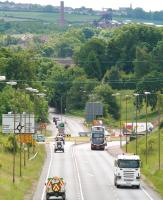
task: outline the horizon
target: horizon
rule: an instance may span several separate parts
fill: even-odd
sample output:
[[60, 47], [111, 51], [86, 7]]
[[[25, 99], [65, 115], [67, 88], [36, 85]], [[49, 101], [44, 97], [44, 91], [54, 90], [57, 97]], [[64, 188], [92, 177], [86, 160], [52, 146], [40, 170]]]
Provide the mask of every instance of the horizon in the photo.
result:
[[[163, 11], [163, 0], [157, 0], [157, 5], [156, 2], [153, 0], [137, 0], [135, 3], [135, 0], [101, 0], [100, 7], [99, 4], [97, 2], [93, 2], [93, 0], [81, 0], [80, 2], [75, 0], [64, 0], [64, 5], [65, 7], [80, 8], [82, 7], [91, 8], [94, 10], [102, 10], [103, 8], [107, 8], [118, 9], [121, 7], [128, 7], [132, 6], [133, 9], [138, 8], [138, 7], [141, 8], [146, 11]], [[45, 0], [47, 1], [41, 0], [9, 0], [8, 2], [20, 3], [25, 4], [38, 4], [44, 6], [49, 5], [56, 6], [60, 6], [60, 0]], [[1, 0], [1, 2], [6, 2], [6, 0]]]

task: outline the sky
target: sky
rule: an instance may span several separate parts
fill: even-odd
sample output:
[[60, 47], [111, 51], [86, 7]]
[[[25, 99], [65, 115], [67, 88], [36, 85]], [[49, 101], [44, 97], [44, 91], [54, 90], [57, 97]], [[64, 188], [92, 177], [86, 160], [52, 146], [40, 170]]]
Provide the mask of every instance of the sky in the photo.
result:
[[[83, 6], [88, 8], [92, 8], [96, 10], [101, 10], [104, 8], [110, 8], [117, 9], [120, 7], [129, 7], [131, 3], [133, 8], [139, 7], [143, 8], [146, 11], [158, 11], [163, 10], [163, 0], [64, 0], [65, 7], [67, 7], [78, 8]], [[50, 5], [59, 6], [60, 4], [60, 0], [7, 0], [17, 3], [28, 3], [46, 5]], [[7, 1], [5, 0], [0, 0], [1, 1]]]

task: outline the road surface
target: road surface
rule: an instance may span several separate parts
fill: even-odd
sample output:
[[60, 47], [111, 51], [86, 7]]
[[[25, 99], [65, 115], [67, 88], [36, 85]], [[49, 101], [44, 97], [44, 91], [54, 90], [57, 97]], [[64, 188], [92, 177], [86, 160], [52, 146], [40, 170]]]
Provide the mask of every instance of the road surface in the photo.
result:
[[[109, 154], [107, 150], [103, 151], [90, 151], [90, 143], [82, 144], [74, 144], [74, 142], [66, 142], [65, 147], [65, 153], [54, 153], [54, 147], [53, 142], [49, 142], [51, 143], [46, 144], [47, 154], [47, 158], [40, 179], [38, 186], [32, 200], [45, 200], [45, 186], [44, 184], [47, 178], [53, 176], [60, 176], [64, 178], [66, 182], [66, 192], [67, 200], [110, 200], [108, 199], [117, 200], [160, 200], [161, 198], [150, 188], [143, 183], [141, 185], [141, 189], [119, 188], [114, 187], [113, 167], [114, 163], [114, 158]], [[80, 120], [70, 117], [66, 117], [66, 121], [73, 134], [77, 135], [76, 134], [80, 131], [84, 131]], [[114, 141], [108, 144], [110, 148], [110, 145], [115, 145]], [[56, 130], [53, 126], [53, 134], [56, 134]]]

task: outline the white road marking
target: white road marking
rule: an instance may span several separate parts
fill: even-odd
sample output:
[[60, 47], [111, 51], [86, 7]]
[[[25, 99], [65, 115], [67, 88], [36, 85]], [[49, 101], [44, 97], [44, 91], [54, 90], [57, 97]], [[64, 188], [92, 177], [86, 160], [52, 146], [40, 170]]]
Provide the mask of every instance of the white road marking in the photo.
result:
[[154, 200], [149, 194], [146, 190], [141, 187], [142, 190], [150, 200]]
[[76, 158], [75, 156], [74, 147], [72, 147], [72, 156], [75, 162], [75, 166], [77, 171], [77, 175], [79, 184], [80, 192], [81, 200], [84, 200], [84, 198], [82, 190], [81, 181], [79, 173], [79, 171]]
[[[46, 178], [46, 182], [49, 176], [52, 163], [52, 148], [50, 145], [50, 162], [47, 174]], [[41, 199], [42, 200], [44, 199], [46, 186], [44, 186], [44, 187]]]
[[87, 173], [88, 176], [92, 176], [93, 178], [94, 175], [90, 173]]

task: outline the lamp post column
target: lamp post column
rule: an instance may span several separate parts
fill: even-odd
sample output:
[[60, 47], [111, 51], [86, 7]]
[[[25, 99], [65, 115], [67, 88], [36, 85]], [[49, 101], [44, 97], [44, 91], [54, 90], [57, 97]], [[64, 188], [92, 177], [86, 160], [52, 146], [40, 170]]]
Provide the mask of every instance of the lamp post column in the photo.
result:
[[[13, 183], [15, 183], [15, 166], [16, 152], [16, 143], [15, 132], [16, 118], [15, 120], [16, 116], [16, 113], [15, 115], [16, 110], [14, 107], [14, 125], [13, 130], [14, 128], [13, 132], [14, 136], [13, 134]], [[13, 81], [10, 81], [8, 82], [5, 83], [12, 86], [17, 85], [17, 82]], [[16, 95], [16, 94], [14, 94], [14, 98]], [[15, 88], [15, 93], [16, 93], [16, 89]]]
[[147, 144], [148, 140], [148, 132], [147, 119], [147, 113], [148, 115], [147, 108], [148, 101], [147, 96], [151, 93], [149, 92], [144, 92], [145, 96], [146, 106], [146, 160], [145, 158], [146, 162], [147, 165], [148, 157], [148, 142]]
[[136, 147], [135, 152], [137, 156], [138, 150], [138, 140], [137, 127], [137, 121], [138, 115], [137, 110], [138, 112], [137, 108], [138, 110], [138, 101], [139, 95], [140, 94], [136, 93], [134, 95], [136, 98], [135, 109], [136, 107], [135, 116], [136, 114], [135, 118], [136, 126], [135, 130], [136, 138], [136, 145], [135, 149]]
[[126, 154], [128, 151], [128, 143], [127, 139], [128, 141], [127, 136], [127, 122], [128, 118], [127, 120], [128, 117], [127, 113], [128, 115], [127, 111], [128, 113], [128, 99], [129, 95], [124, 96], [127, 98], [125, 98], [126, 100]]

